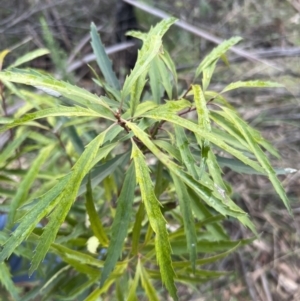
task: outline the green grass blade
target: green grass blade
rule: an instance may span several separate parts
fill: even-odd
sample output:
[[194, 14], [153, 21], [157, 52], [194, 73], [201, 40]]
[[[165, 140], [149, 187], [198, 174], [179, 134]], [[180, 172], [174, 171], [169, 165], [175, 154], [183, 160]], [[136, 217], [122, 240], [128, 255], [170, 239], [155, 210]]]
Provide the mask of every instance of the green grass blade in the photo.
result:
[[136, 183], [135, 174], [134, 164], [131, 164], [127, 171], [119, 198], [118, 198], [116, 214], [115, 215], [111, 230], [111, 240], [107, 251], [107, 255], [102, 273], [101, 275], [100, 286], [102, 286], [108, 277], [111, 272], [114, 268], [117, 261], [122, 252], [125, 237], [126, 237], [131, 216], [133, 202]]
[[163, 283], [164, 283], [173, 299], [177, 300], [176, 289], [174, 282], [174, 278], [175, 274], [172, 267], [171, 250], [166, 227], [166, 222], [161, 212], [160, 204], [155, 195], [148, 167], [142, 153], [137, 146], [133, 142], [132, 157], [134, 161], [136, 172], [136, 177], [140, 187], [142, 199], [144, 203], [149, 221], [152, 228], [156, 235], [155, 240], [155, 246], [157, 261], [159, 265]]
[[169, 28], [176, 20], [174, 17], [169, 19], [165, 19], [163, 20], [153, 28], [149, 32], [143, 41], [143, 45], [140, 51], [139, 50], [137, 61], [134, 67], [129, 76], [126, 77], [123, 88], [122, 93], [122, 100], [125, 100], [129, 94], [131, 90], [131, 88], [142, 74], [148, 67], [151, 62], [154, 58], [159, 52], [162, 45], [162, 38], [165, 33]]
[[108, 56], [105, 51], [105, 48], [102, 43], [100, 38], [96, 27], [94, 23], [92, 21], [91, 26], [91, 43], [93, 50], [93, 51], [96, 56], [97, 63], [107, 83], [114, 88], [119, 90], [120, 89], [120, 85], [118, 80], [112, 68], [112, 64]]

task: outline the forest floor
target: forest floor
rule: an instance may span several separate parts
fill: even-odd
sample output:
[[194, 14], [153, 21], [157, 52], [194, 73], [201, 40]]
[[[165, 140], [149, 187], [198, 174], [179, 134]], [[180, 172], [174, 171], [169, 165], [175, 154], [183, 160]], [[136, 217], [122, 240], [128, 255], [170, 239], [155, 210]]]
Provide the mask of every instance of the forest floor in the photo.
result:
[[[206, 37], [190, 32], [183, 28], [172, 28], [166, 37], [168, 48], [180, 71], [179, 78], [182, 85], [187, 85], [192, 79], [191, 71], [215, 45], [214, 38], [227, 39], [233, 36], [240, 36], [244, 39], [238, 46], [245, 51], [243, 55], [230, 51], [227, 56], [231, 66], [220, 63], [211, 84], [212, 90], [221, 90], [223, 86], [237, 80], [258, 79], [276, 81], [285, 85], [286, 89], [244, 89], [228, 94], [228, 98], [247, 122], [258, 129], [275, 145], [282, 157], [276, 167], [300, 170], [300, 0], [267, 0], [263, 1], [251, 0], [187, 0], [145, 1], [153, 10], [135, 8], [139, 28], [146, 31], [160, 19], [153, 14], [159, 12], [166, 12], [207, 33]], [[261, 236], [252, 244], [240, 249], [237, 253], [218, 263], [217, 269], [235, 271], [228, 276], [203, 285], [196, 291], [183, 288], [181, 300], [205, 301], [220, 300], [236, 300], [269, 301], [300, 300], [300, 171], [281, 177], [292, 206], [294, 217], [290, 216], [276, 196], [270, 184], [265, 178], [255, 175], [241, 175], [229, 170], [224, 170], [224, 176], [233, 185], [234, 198], [240, 206], [249, 212]], [[92, 52], [88, 40], [90, 21], [95, 22], [106, 46], [117, 46], [119, 42], [116, 37], [115, 28], [117, 13], [117, 0], [93, 0], [87, 1], [75, 0], [19, 1], [0, 1], [0, 51], [6, 48], [14, 49], [8, 57], [6, 63], [14, 61], [18, 56], [38, 47], [44, 47], [40, 21], [41, 15], [45, 18], [55, 38], [66, 55], [66, 69], [72, 72], [76, 83], [91, 90], [95, 89], [86, 65], [81, 60]], [[235, 223], [229, 221], [225, 224], [232, 238], [238, 239], [249, 237], [250, 233]], [[120, 74], [124, 74], [124, 53], [114, 53], [113, 57], [117, 62], [115, 68]], [[55, 71], [51, 60], [39, 59], [34, 66]]]

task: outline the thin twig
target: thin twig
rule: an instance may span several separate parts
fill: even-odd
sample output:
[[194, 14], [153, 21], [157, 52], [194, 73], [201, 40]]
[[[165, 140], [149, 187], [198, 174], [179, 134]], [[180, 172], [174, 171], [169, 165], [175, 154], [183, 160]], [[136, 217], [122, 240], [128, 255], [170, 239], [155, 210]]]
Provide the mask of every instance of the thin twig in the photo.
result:
[[[174, 24], [179, 27], [184, 28], [183, 29], [203, 38], [216, 44], [221, 44], [224, 40], [213, 35], [204, 30], [200, 29], [181, 20], [179, 20]], [[131, 0], [123, 0], [123, 1], [136, 7], [160, 18], [165, 19], [172, 16], [161, 10], [152, 7], [143, 3]], [[251, 61], [255, 61], [261, 63], [278, 70], [283, 70], [277, 66], [259, 58], [250, 52], [234, 46], [229, 49], [229, 50], [241, 56], [246, 58]]]
[[248, 291], [250, 296], [253, 301], [257, 301], [259, 300], [254, 286], [252, 280], [248, 274], [245, 267], [243, 259], [240, 252], [237, 252], [236, 255], [236, 257], [238, 261], [241, 268], [241, 271], [245, 282], [247, 286]]

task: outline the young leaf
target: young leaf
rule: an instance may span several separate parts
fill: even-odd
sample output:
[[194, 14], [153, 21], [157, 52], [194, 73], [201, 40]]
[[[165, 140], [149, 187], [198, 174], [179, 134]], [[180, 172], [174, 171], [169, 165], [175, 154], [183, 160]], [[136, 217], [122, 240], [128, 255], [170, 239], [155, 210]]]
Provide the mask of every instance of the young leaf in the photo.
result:
[[159, 59], [157, 55], [151, 62], [150, 64], [149, 73], [149, 77], [150, 81], [149, 82], [150, 84], [152, 97], [154, 102], [158, 104], [162, 103], [161, 102], [161, 98], [163, 94], [163, 88], [161, 84], [161, 79], [159, 69], [158, 63], [159, 65]]
[[[211, 128], [209, 116], [209, 112], [207, 108], [205, 96], [200, 86], [201, 85], [192, 85], [192, 90], [194, 95], [194, 99], [197, 111], [199, 128], [209, 133], [211, 132]], [[202, 139], [201, 136], [197, 135], [196, 134], [196, 138], [201, 149], [201, 157], [200, 172], [200, 176], [201, 178], [204, 172], [208, 154], [210, 151], [210, 145], [208, 140], [206, 139]]]
[[163, 20], [153, 28], [149, 32], [143, 42], [143, 46], [142, 47], [138, 54], [138, 58], [134, 68], [131, 73], [128, 77], [126, 77], [122, 92], [122, 100], [124, 101], [129, 94], [131, 90], [131, 88], [144, 71], [146, 70], [151, 62], [154, 58], [159, 52], [162, 45], [162, 38], [165, 33], [169, 28], [176, 20], [174, 17], [169, 19], [165, 19]]
[[107, 251], [107, 255], [102, 273], [101, 275], [100, 286], [102, 286], [108, 277], [111, 272], [114, 268], [117, 261], [122, 252], [125, 237], [126, 237], [131, 216], [133, 200], [134, 200], [134, 193], [136, 184], [134, 164], [131, 164], [127, 171], [122, 188], [117, 204], [117, 208], [111, 230], [111, 240]]
[[209, 55], [205, 57], [205, 58], [196, 69], [195, 79], [200, 75], [202, 71], [216, 61], [229, 49], [243, 39], [239, 37], [234, 37], [230, 39], [225, 41], [219, 45], [215, 48], [213, 50]]
[[107, 83], [114, 88], [118, 90], [120, 89], [120, 85], [118, 80], [113, 70], [112, 69], [112, 65], [105, 51], [105, 47], [104, 47], [98, 34], [97, 29], [94, 23], [92, 21], [91, 26], [91, 43], [94, 53], [96, 56], [97, 62], [100, 69]]
[[146, 80], [146, 76], [148, 72], [148, 67], [139, 77], [133, 85], [130, 92], [131, 92], [130, 99], [130, 109], [131, 117], [135, 115], [136, 110], [140, 103], [140, 101], [144, 87], [147, 81]]
[[152, 228], [156, 235], [155, 240], [155, 247], [157, 260], [159, 265], [162, 278], [162, 280], [165, 284], [170, 294], [174, 300], [177, 300], [176, 289], [174, 282], [174, 278], [175, 274], [172, 267], [171, 254], [171, 250], [166, 227], [166, 222], [161, 212], [160, 208], [160, 204], [155, 195], [151, 179], [148, 168], [142, 153], [137, 146], [133, 143], [132, 153], [132, 157], [135, 165], [137, 182], [138, 182], [141, 190], [141, 194], [143, 202], [144, 202], [149, 222]]
[[170, 99], [177, 99], [178, 91], [178, 79], [176, 69], [176, 67], [173, 61], [168, 52], [164, 49], [162, 53], [159, 54], [159, 56], [163, 61], [169, 70], [172, 74], [174, 85], [173, 89], [175, 95], [170, 97], [168, 91], [169, 90], [165, 87], [166, 90]]

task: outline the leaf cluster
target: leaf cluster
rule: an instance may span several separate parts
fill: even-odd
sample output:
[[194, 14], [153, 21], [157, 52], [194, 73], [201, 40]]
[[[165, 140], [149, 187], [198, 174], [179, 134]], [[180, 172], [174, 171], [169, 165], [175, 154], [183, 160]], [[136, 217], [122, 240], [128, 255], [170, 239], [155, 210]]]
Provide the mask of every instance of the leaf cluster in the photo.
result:
[[[97, 300], [98, 296], [110, 294], [111, 286], [119, 300], [137, 300], [142, 289], [150, 300], [159, 300], [156, 282], [162, 282], [174, 300], [178, 300], [176, 282], [192, 286], [224, 274], [199, 268], [204, 264], [208, 264], [227, 256], [238, 247], [253, 240], [230, 241], [221, 221], [229, 217], [236, 219], [256, 235], [255, 228], [246, 212], [233, 201], [230, 184], [224, 181], [221, 167], [225, 165], [237, 171], [262, 174], [268, 178], [287, 209], [291, 212], [289, 201], [272, 165], [267, 155], [279, 156], [273, 146], [239, 116], [225, 98], [224, 93], [242, 87], [261, 87], [274, 88], [281, 85], [271, 82], [255, 81], [231, 83], [220, 92], [210, 91], [209, 86], [218, 60], [225, 57], [226, 51], [241, 40], [236, 36], [215, 48], [199, 65], [195, 72], [194, 82], [183, 91], [179, 90], [178, 79], [175, 64], [162, 42], [163, 36], [176, 20], [172, 18], [161, 21], [146, 34], [135, 32], [129, 33], [143, 41], [136, 64], [121, 86], [117, 78], [93, 23], [91, 27], [91, 42], [101, 73], [94, 80], [105, 91], [101, 97], [65, 81], [58, 80], [49, 74], [30, 69], [15, 69], [18, 65], [48, 52], [43, 50], [28, 54], [0, 73], [0, 80], [5, 88], [6, 97], [23, 99], [26, 103], [15, 115], [14, 119], [2, 117], [0, 131], [13, 133], [10, 143], [2, 150], [0, 157], [0, 179], [7, 184], [0, 188], [6, 200], [1, 209], [8, 214], [7, 230], [1, 232], [0, 241], [2, 248], [0, 253], [1, 269], [0, 280], [17, 301], [19, 297], [10, 278], [10, 273], [4, 261], [14, 253], [32, 261], [28, 272], [43, 271], [43, 264], [48, 268], [37, 289], [23, 296], [21, 300], [29, 300], [41, 292], [44, 299], [67, 300]], [[25, 158], [27, 167], [15, 168], [14, 162]], [[49, 265], [49, 254], [54, 254], [56, 264]], [[27, 89], [14, 85], [25, 84]], [[1, 63], [6, 55], [2, 52]]]

